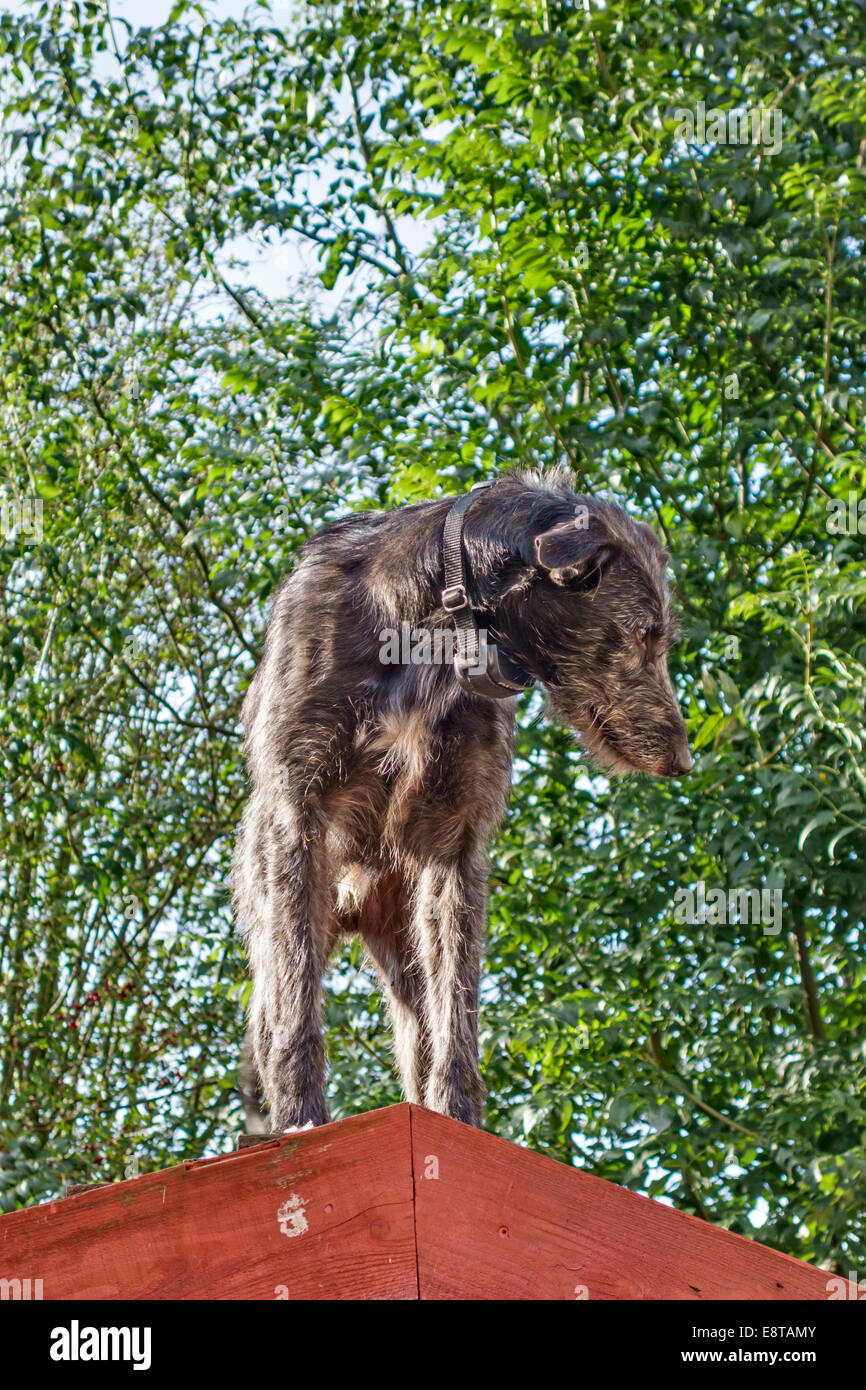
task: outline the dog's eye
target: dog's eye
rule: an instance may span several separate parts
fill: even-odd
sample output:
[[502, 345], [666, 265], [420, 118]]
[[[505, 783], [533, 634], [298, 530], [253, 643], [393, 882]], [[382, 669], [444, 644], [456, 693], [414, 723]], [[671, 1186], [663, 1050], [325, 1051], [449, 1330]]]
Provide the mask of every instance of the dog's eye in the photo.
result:
[[649, 627], [635, 630], [635, 637], [641, 646], [646, 647], [651, 634], [651, 631]]

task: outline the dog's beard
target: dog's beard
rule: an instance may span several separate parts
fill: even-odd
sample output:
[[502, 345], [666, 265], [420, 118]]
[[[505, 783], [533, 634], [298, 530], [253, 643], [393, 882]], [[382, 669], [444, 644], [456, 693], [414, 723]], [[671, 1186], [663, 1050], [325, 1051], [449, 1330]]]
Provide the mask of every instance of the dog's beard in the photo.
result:
[[597, 709], [591, 708], [587, 715], [576, 725], [582, 744], [593, 763], [605, 771], [620, 774], [639, 772], [646, 770], [631, 759], [622, 747], [618, 738], [614, 731], [610, 729], [609, 723]]
[[657, 774], [661, 769], [653, 759], [638, 760], [627, 749], [617, 732], [611, 727], [610, 718], [597, 706], [581, 702], [573, 704], [561, 688], [550, 690], [551, 702], [559, 717], [577, 733], [581, 744], [593, 764], [604, 772], [619, 775], [639, 773]]
[[624, 756], [609, 739], [599, 735], [595, 732], [589, 733], [583, 730], [578, 731], [582, 745], [593, 764], [603, 771], [620, 775], [645, 771]]

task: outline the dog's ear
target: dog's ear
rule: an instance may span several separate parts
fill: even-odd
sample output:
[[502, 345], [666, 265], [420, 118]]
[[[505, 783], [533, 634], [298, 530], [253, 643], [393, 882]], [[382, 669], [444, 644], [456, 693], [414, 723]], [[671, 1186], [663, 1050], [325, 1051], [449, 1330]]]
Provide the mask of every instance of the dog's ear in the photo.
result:
[[603, 569], [618, 553], [619, 545], [600, 519], [580, 510], [576, 516], [535, 537], [536, 563], [554, 583], [562, 585], [587, 578]]

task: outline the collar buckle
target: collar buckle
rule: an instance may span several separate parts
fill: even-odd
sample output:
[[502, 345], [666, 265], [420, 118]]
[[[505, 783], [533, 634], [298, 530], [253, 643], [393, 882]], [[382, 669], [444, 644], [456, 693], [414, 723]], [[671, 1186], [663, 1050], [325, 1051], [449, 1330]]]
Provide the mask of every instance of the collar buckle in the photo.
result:
[[449, 613], [457, 612], [469, 606], [469, 600], [466, 588], [464, 583], [458, 583], [445, 587], [441, 593], [442, 608]]

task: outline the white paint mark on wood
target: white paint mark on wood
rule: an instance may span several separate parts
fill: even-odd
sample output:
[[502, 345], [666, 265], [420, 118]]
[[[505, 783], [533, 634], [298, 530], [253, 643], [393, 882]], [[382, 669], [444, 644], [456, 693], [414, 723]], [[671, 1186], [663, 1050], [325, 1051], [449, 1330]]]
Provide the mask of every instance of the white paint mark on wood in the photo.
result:
[[293, 1238], [305, 1234], [309, 1228], [305, 1213], [305, 1200], [293, 1192], [284, 1204], [278, 1209], [277, 1216], [281, 1232], [289, 1238]]

